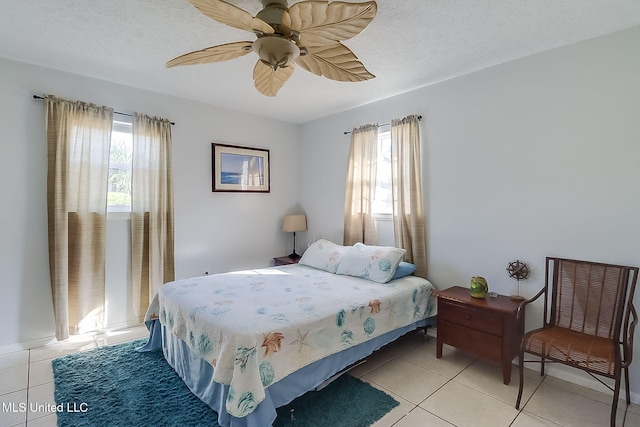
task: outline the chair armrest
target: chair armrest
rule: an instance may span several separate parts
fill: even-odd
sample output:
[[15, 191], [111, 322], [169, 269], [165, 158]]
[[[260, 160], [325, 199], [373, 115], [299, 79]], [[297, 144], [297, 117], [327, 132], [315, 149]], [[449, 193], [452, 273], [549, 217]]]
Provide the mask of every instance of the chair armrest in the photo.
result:
[[521, 317], [526, 305], [527, 305], [533, 302], [538, 299], [541, 295], [545, 293], [546, 288], [544, 286], [534, 297], [528, 300], [523, 301], [518, 307], [516, 314], [516, 318], [518, 322], [520, 321]]
[[626, 367], [630, 365], [632, 361], [634, 336], [635, 328], [638, 322], [638, 316], [634, 306], [631, 302], [629, 302], [630, 308], [630, 315], [634, 316], [627, 330], [628, 332], [624, 339], [623, 347], [624, 355], [623, 367]]

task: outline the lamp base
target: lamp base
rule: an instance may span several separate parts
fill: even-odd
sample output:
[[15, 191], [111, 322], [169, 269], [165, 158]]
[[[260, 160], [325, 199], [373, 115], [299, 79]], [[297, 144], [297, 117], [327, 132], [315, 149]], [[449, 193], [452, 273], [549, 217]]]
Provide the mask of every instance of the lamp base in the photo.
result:
[[288, 255], [289, 258], [293, 259], [297, 259], [301, 257], [302, 256], [298, 255], [295, 251]]
[[517, 295], [511, 295], [510, 298], [513, 301], [523, 301], [525, 298], [523, 296]]

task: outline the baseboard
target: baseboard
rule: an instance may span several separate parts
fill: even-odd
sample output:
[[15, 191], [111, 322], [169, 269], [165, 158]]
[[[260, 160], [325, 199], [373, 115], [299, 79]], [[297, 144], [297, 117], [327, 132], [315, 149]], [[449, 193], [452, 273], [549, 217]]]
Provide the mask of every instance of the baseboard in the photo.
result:
[[33, 348], [45, 346], [57, 342], [54, 336], [45, 338], [19, 343], [0, 346], [0, 354], [10, 353], [19, 351], [28, 350]]
[[[54, 335], [40, 339], [0, 346], [0, 354], [3, 354], [26, 350], [58, 343]], [[143, 325], [143, 324], [137, 321], [128, 321], [124, 322], [121, 322], [108, 325], [103, 330], [91, 332], [91, 334], [98, 335], [98, 334], [111, 332]]]

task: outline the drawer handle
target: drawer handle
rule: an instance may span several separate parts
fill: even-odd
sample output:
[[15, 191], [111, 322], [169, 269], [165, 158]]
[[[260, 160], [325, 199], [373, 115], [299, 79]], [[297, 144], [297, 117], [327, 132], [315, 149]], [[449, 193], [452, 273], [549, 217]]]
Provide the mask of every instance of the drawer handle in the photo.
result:
[[471, 320], [471, 316], [468, 314], [466, 314], [465, 317], [466, 320]]

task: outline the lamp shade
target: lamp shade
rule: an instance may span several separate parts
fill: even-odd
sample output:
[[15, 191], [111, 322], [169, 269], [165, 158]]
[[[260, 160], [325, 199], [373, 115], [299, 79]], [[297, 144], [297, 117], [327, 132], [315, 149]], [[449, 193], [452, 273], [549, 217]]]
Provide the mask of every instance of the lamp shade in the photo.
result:
[[307, 230], [306, 217], [303, 213], [298, 215], [285, 215], [283, 221], [283, 231], [288, 232], [292, 232], [303, 231]]

